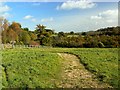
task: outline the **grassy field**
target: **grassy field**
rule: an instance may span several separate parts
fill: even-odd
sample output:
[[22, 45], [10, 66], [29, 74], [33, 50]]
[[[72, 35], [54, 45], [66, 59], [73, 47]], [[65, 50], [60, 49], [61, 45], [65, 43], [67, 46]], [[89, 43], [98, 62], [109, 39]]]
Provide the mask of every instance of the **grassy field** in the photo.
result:
[[115, 87], [118, 87], [118, 50], [116, 49], [102, 49], [98, 48], [100, 49], [80, 49], [72, 51], [70, 52], [73, 54], [77, 55], [80, 59], [80, 61], [85, 67], [87, 69], [96, 75], [99, 80], [103, 82], [106, 82]]
[[32, 50], [27, 50], [23, 49], [21, 50], [17, 50], [13, 49], [15, 50], [7, 50], [3, 51], [3, 64], [2, 62], [3, 70], [3, 87], [27, 87], [31, 88], [36, 87], [44, 88], [48, 87], [50, 88], [55, 87], [55, 84], [58, 80], [59, 82], [60, 77], [59, 73], [61, 69], [61, 61], [57, 54], [48, 52], [44, 52], [37, 50], [35, 50], [35, 51], [31, 49]]
[[11, 49], [3, 50], [2, 53], [2, 59], [3, 57], [2, 64], [2, 71], [3, 71], [2, 75], [3, 79], [2, 83], [3, 87], [30, 87], [53, 88], [57, 87], [57, 83], [59, 83], [61, 79], [61, 65], [64, 60], [63, 60], [59, 57], [57, 53], [59, 52], [70, 53], [75, 55], [80, 59], [80, 63], [82, 63], [85, 67], [87, 69], [94, 74], [95, 74], [99, 81], [107, 83], [113, 86], [113, 87], [117, 87], [118, 83], [118, 49], [116, 48], [38, 48], [27, 48], [25, 49]]

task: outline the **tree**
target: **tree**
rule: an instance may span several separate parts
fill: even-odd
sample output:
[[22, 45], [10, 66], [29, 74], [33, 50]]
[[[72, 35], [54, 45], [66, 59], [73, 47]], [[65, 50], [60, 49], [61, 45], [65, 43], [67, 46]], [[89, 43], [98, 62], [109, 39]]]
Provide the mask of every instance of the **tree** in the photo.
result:
[[42, 39], [46, 36], [44, 36], [46, 26], [38, 24], [36, 28], [37, 30], [36, 29], [38, 39], [40, 44], [43, 45]]
[[29, 34], [31, 38], [32, 41], [33, 39], [33, 41], [37, 39], [37, 35], [31, 32], [29, 32]]
[[15, 31], [18, 36], [18, 42], [17, 43], [21, 42], [22, 41], [21, 37], [22, 39], [22, 33], [23, 29], [21, 28], [21, 24], [20, 24], [16, 22], [12, 22], [12, 24], [8, 27], [10, 28], [14, 31]]
[[50, 34], [50, 35], [54, 34], [54, 30], [50, 29], [46, 29], [44, 30]]
[[84, 36], [87, 35], [86, 32], [82, 32], [81, 36], [82, 35]]
[[29, 31], [29, 28], [22, 28], [24, 29], [22, 30]]
[[22, 29], [20, 24], [16, 22], [12, 22], [12, 23], [9, 28], [12, 28], [18, 35], [19, 37], [21, 33], [23, 29]]
[[1, 38], [2, 36], [1, 35], [3, 23], [3, 17], [0, 17], [0, 44], [2, 42]]
[[[1, 40], [2, 37], [2, 43], [6, 43], [7, 40], [7, 29], [9, 28], [9, 22], [5, 19], [3, 17], [0, 17], [0, 40]], [[3, 35], [1, 36], [1, 35]], [[1, 41], [0, 41], [1, 42]]]
[[44, 31], [46, 27], [46, 26], [39, 24], [38, 24], [36, 28], [39, 33], [39, 34], [43, 32], [44, 32]]
[[10, 43], [12, 41], [18, 41], [18, 37], [17, 33], [10, 28], [7, 30], [7, 42]]
[[0, 33], [3, 29], [3, 25], [4, 19], [3, 17], [0, 17]]
[[58, 37], [65, 37], [66, 36], [64, 32], [59, 32], [58, 35]]
[[21, 38], [20, 38], [22, 42], [26, 45], [28, 45], [29, 44], [31, 39], [30, 36], [27, 31], [22, 31], [21, 36]]
[[72, 35], [75, 33], [72, 31], [69, 33]]

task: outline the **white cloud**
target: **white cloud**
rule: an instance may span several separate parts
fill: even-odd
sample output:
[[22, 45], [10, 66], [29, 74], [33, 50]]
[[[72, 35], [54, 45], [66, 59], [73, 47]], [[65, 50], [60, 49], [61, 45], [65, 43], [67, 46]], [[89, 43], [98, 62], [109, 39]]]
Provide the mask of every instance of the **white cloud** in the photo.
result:
[[106, 22], [110, 23], [114, 22], [114, 20], [106, 20]]
[[28, 15], [23, 18], [25, 19], [30, 19], [34, 17], [30, 15], [29, 15]]
[[36, 22], [38, 21], [34, 18], [32, 19], [31, 20], [31, 21]]
[[4, 3], [0, 3], [0, 13], [2, 13], [6, 12], [10, 10], [10, 6], [9, 8], [8, 6], [3, 4]]
[[30, 15], [26, 15], [23, 19], [29, 20], [33, 22], [37, 22], [37, 20], [38, 19], [34, 18], [34, 16]]
[[0, 3], [0, 16], [5, 17], [3, 18], [7, 18], [11, 16], [8, 12], [11, 8], [3, 3], [1, 1]]
[[33, 22], [37, 22], [37, 20], [38, 19], [34, 18], [34, 16], [30, 15], [26, 15], [23, 19], [29, 20]]
[[47, 18], [41, 19], [41, 22], [52, 22], [53, 21], [53, 17], [49, 18]]
[[118, 20], [118, 10], [117, 9], [115, 10], [107, 10], [100, 13], [97, 14], [99, 15], [91, 16], [92, 21], [93, 20], [102, 20], [109, 23], [117, 22]]
[[100, 16], [91, 16], [91, 19], [95, 19], [98, 20], [103, 18]]
[[0, 15], [1, 16], [5, 18], [11, 17], [13, 15], [10, 15], [10, 14], [6, 12], [7, 13], [3, 13], [2, 15]]
[[65, 10], [78, 9], [82, 9], [93, 8], [96, 4], [92, 2], [85, 0], [80, 0], [76, 1], [70, 0], [66, 2], [64, 2], [61, 6], [57, 6], [57, 8], [55, 9], [60, 10], [60, 9]]
[[101, 13], [99, 14], [104, 18], [111, 19], [111, 20], [119, 18], [118, 17], [118, 10], [117, 9], [115, 10], [108, 10]]
[[[83, 14], [79, 13], [81, 14], [76, 14], [72, 15], [70, 14], [66, 16], [65, 14], [65, 16], [61, 16], [57, 18], [54, 19], [56, 20], [52, 22], [47, 24], [47, 27], [51, 27], [52, 28], [56, 31], [61, 32], [59, 31], [71, 32], [69, 31], [79, 32], [86, 31], [97, 30], [97, 29], [109, 27], [116, 26], [118, 25], [117, 21], [117, 17], [116, 15], [117, 15], [115, 11], [114, 13], [115, 15], [112, 15], [112, 13], [109, 13], [107, 16], [105, 12], [108, 12], [108, 10], [106, 10], [100, 13], [98, 12], [99, 13], [94, 15], [96, 16], [91, 16], [93, 18], [90, 18], [91, 13], [89, 15], [89, 13], [83, 16]], [[93, 12], [96, 13], [96, 12], [97, 11]], [[116, 10], [112, 10], [114, 11]], [[108, 17], [109, 15], [109, 19]]]

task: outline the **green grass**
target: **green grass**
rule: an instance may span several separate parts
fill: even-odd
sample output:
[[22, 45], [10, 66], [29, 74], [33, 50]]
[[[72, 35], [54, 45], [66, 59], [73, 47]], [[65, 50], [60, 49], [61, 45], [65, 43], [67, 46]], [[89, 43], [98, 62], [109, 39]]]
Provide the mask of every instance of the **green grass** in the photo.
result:
[[7, 68], [8, 80], [7, 82], [5, 74], [6, 75], [3, 67], [3, 75], [2, 73], [3, 79], [3, 83], [2, 81], [3, 87], [37, 87], [48, 88], [57, 87], [56, 84], [57, 83], [60, 81], [61, 75], [61, 62], [63, 62], [59, 56], [56, 54], [59, 52], [65, 52], [73, 54], [78, 56], [80, 60], [81, 63], [84, 64], [85, 68], [89, 70], [91, 72], [95, 74], [98, 79], [102, 82], [108, 83], [114, 87], [117, 87], [118, 83], [118, 49], [116, 48], [38, 48], [30, 48], [25, 49], [13, 49], [3, 50], [2, 55], [3, 56], [2, 65]]
[[5, 75], [4, 68], [3, 69], [3, 83], [2, 81], [3, 87], [27, 87], [32, 88], [34, 87], [49, 88], [55, 87], [55, 83], [59, 81], [60, 80], [60, 76], [59, 74], [61, 66], [61, 61], [57, 54], [56, 53], [44, 52], [37, 50], [35, 50], [35, 51], [31, 49], [27, 50], [28, 49], [17, 50], [13, 49], [15, 50], [7, 50], [3, 51], [3, 64], [2, 62], [3, 67], [6, 67], [7, 71], [8, 82]]
[[66, 37], [78, 37], [80, 35], [69, 35]]
[[94, 48], [95, 49], [91, 48], [93, 49], [88, 48], [90, 49], [79, 49], [72, 51], [69, 52], [76, 55], [80, 58], [80, 62], [84, 64], [85, 68], [87, 69], [96, 75], [99, 80], [103, 82], [108, 83], [114, 87], [118, 87], [118, 79], [119, 81], [118, 74], [118, 49], [113, 49], [107, 48], [109, 49]]

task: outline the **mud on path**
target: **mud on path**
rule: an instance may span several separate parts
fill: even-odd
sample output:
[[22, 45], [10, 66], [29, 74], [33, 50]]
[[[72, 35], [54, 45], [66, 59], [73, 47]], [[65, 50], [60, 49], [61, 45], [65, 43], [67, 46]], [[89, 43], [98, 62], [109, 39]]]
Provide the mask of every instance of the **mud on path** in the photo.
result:
[[58, 55], [65, 61], [63, 62], [62, 63], [63, 67], [62, 68], [63, 72], [62, 70], [62, 78], [61, 83], [57, 86], [64, 88], [112, 88], [111, 86], [105, 83], [102, 83], [97, 80], [94, 75], [84, 68], [84, 66], [80, 63], [78, 58], [74, 55], [65, 53], [58, 53]]

